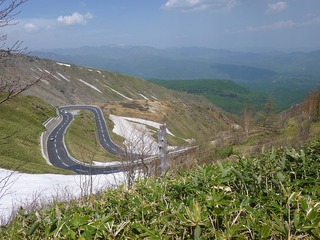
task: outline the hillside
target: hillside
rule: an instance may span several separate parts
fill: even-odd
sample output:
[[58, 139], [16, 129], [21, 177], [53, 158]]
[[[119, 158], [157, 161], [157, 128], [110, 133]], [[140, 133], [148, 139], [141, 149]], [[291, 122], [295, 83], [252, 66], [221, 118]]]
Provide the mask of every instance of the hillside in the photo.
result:
[[38, 52], [34, 52], [31, 54], [59, 61], [64, 61], [85, 66], [89, 66], [112, 71], [119, 72], [146, 79], [180, 80], [189, 79], [225, 79], [232, 80], [251, 90], [252, 91], [273, 97], [281, 109], [287, 108], [302, 101], [306, 94], [318, 86], [320, 79], [320, 51], [306, 52], [294, 52], [290, 53], [280, 52], [267, 52], [263, 53], [230, 51], [226, 50], [194, 47], [184, 48], [174, 48], [160, 49], [151, 47], [139, 46], [125, 46], [110, 45], [98, 47], [86, 47], [70, 49], [56, 49], [48, 51]]
[[[22, 55], [19, 59], [0, 69], [3, 79], [14, 81], [18, 79], [22, 85], [40, 77], [40, 82], [21, 95], [0, 105], [1, 116], [0, 137], [3, 141], [0, 147], [0, 166], [26, 172], [36, 173], [43, 172], [57, 173], [61, 171], [47, 165], [40, 155], [39, 137], [44, 128], [41, 123], [55, 115], [55, 106], [70, 104], [94, 104], [102, 107], [108, 126], [112, 129], [115, 123], [111, 121], [110, 115], [138, 118], [166, 124], [175, 137], [169, 137], [169, 143], [181, 146], [189, 146], [190, 139], [196, 139], [193, 143], [200, 146], [181, 155], [171, 158], [172, 170], [161, 178], [141, 179], [132, 185], [107, 190], [94, 195], [84, 191], [78, 200], [67, 201], [70, 193], [66, 191], [66, 199], [60, 198], [62, 202], [55, 201], [43, 208], [38, 208], [33, 205], [20, 209], [10, 225], [0, 227], [0, 239], [42, 239], [59, 238], [63, 239], [148, 238], [198, 239], [203, 238], [251, 238], [284, 239], [295, 238], [316, 239], [320, 237], [319, 228], [319, 151], [320, 145], [318, 137], [320, 132], [319, 121], [320, 92], [311, 93], [304, 102], [276, 115], [272, 105], [268, 110], [256, 116], [248, 108], [239, 126], [235, 120], [203, 97], [166, 89], [141, 79], [115, 73]], [[80, 152], [84, 150], [83, 146], [91, 139], [81, 133], [89, 133], [95, 136], [92, 118], [88, 113], [80, 111], [68, 132], [73, 150]], [[193, 92], [215, 91], [224, 95], [240, 94], [253, 97], [251, 92], [229, 81], [216, 81], [211, 89], [207, 79], [200, 88], [191, 81], [185, 86]], [[285, 146], [303, 145], [312, 140], [305, 148], [290, 148]], [[79, 188], [85, 188], [85, 179], [80, 179]], [[220, 88], [227, 84], [230, 92]], [[124, 141], [113, 134], [115, 141]], [[73, 141], [76, 137], [80, 142]], [[176, 87], [181, 87], [178, 81]], [[6, 138], [8, 134], [13, 138]]]
[[[194, 152], [189, 152], [177, 158], [172, 159], [172, 170], [161, 178], [139, 179], [131, 189], [126, 186], [109, 189], [98, 194], [83, 195], [78, 200], [55, 202], [42, 208], [36, 208], [32, 205], [21, 208], [16, 217], [9, 225], [0, 227], [0, 237], [7, 239], [29, 239], [64, 238], [68, 239], [143, 238], [190, 238], [197, 239], [201, 238], [284, 239], [293, 238], [316, 239], [320, 238], [319, 225], [319, 198], [320, 194], [319, 183], [319, 156], [320, 142], [318, 137], [320, 132], [319, 121], [320, 92], [314, 92], [307, 97], [304, 102], [277, 115], [271, 113], [262, 120], [266, 121], [255, 125], [249, 121], [248, 131], [227, 129], [223, 131], [216, 125], [216, 140]], [[104, 105], [103, 109], [106, 115], [110, 113], [121, 115], [125, 112], [133, 116], [158, 120], [167, 115], [180, 120], [186, 110], [189, 114], [196, 109], [191, 106], [183, 106], [177, 101], [176, 109], [172, 108], [171, 101], [154, 101], [137, 100], [133, 101], [115, 101]], [[20, 96], [25, 103], [27, 99], [41, 102], [35, 97]], [[161, 109], [161, 114], [153, 115], [148, 109]], [[194, 117], [202, 121], [201, 115], [212, 116], [200, 111]], [[288, 145], [305, 145], [301, 147], [292, 148]], [[50, 115], [53, 108], [49, 108], [46, 114]], [[220, 112], [214, 112], [223, 118]], [[19, 104], [20, 99], [15, 99]], [[305, 141], [310, 141], [307, 146]], [[211, 124], [215, 123], [213, 118]]]
[[[6, 102], [7, 105], [0, 107], [14, 108], [21, 100], [21, 104], [26, 110], [26, 115], [33, 116], [35, 110], [33, 106], [37, 98], [42, 99], [43, 109], [51, 109], [49, 113], [45, 113], [35, 125], [38, 129], [29, 140], [36, 144], [28, 146], [28, 151], [37, 152], [34, 156], [37, 161], [41, 160], [39, 142], [41, 131], [45, 130], [42, 123], [50, 117], [55, 117], [54, 107], [65, 105], [84, 104], [95, 104], [102, 108], [107, 122], [112, 131], [113, 126], [109, 119], [110, 114], [127, 117], [135, 117], [167, 124], [167, 127], [177, 136], [168, 140], [175, 146], [185, 146], [191, 144], [185, 139], [193, 139], [193, 144], [205, 138], [214, 136], [220, 131], [227, 129], [235, 123], [234, 119], [222, 111], [203, 97], [172, 91], [141, 79], [97, 69], [78, 66], [29, 56], [21, 55], [0, 68], [1, 77], [10, 83], [16, 81], [21, 86], [33, 82], [36, 78], [41, 80], [23, 93], [31, 97], [22, 96], [11, 101]], [[71, 133], [71, 139], [78, 138], [77, 144], [69, 143], [76, 149], [82, 149], [86, 142], [86, 138], [75, 137], [77, 130], [74, 137]], [[10, 129], [18, 123], [7, 121], [3, 128], [3, 133], [10, 133]], [[84, 117], [72, 124], [90, 127]], [[21, 149], [21, 144], [11, 142], [11, 148]], [[5, 158], [1, 158], [0, 165], [4, 165], [13, 170], [15, 165], [9, 165], [2, 162]], [[33, 169], [27, 164], [23, 171], [31, 172], [38, 171]], [[14, 158], [13, 153], [9, 152], [6, 161]], [[20, 113], [12, 111], [12, 115], [18, 119]], [[26, 118], [23, 124], [28, 125], [32, 118]], [[17, 161], [25, 161], [24, 156], [19, 156]], [[83, 129], [83, 131], [92, 131], [92, 123], [90, 129]], [[28, 140], [23, 140], [23, 145], [27, 145]]]
[[210, 101], [225, 110], [234, 114], [241, 115], [244, 106], [249, 106], [254, 107], [255, 111], [259, 111], [263, 110], [265, 104], [267, 99], [265, 95], [254, 92], [230, 80], [206, 79], [200, 79], [196, 80], [149, 80], [152, 82], [170, 89], [200, 95], [206, 97]]
[[171, 92], [138, 78], [100, 70], [93, 68], [88, 68], [27, 56], [20, 56], [20, 60], [16, 62], [0, 69], [3, 78], [16, 79], [23, 83], [31, 82], [37, 78], [41, 78], [41, 81], [25, 93], [32, 95], [36, 95], [48, 103], [56, 106], [72, 104], [84, 104], [101, 103], [111, 101], [123, 101], [135, 99], [143, 99], [147, 98], [151, 100], [160, 99], [176, 99], [180, 96], [173, 97]]
[[47, 164], [42, 156], [40, 146], [40, 134], [46, 130], [42, 124], [44, 122], [49, 118], [55, 116], [55, 109], [51, 106], [47, 104], [42, 100], [36, 97], [28, 96], [18, 96], [0, 105], [0, 168], [17, 170], [21, 172], [38, 173], [58, 173], [71, 174], [71, 172], [65, 170], [59, 169]]

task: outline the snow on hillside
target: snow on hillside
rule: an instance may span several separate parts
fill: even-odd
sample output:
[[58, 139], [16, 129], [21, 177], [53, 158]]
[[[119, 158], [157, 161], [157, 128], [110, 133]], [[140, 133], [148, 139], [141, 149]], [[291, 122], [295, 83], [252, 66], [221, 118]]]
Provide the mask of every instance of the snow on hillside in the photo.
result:
[[92, 85], [81, 79], [78, 79], [78, 80], [86, 85], [99, 92], [100, 93], [102, 93], [98, 88]]
[[70, 80], [60, 73], [58, 72], [56, 72], [58, 75], [67, 81], [70, 82]]
[[[127, 117], [121, 117], [124, 119], [129, 120], [127, 121], [133, 122], [140, 123], [140, 124], [149, 126], [154, 128], [159, 129], [162, 124], [152, 121], [143, 119]], [[172, 136], [176, 136], [173, 134], [167, 129], [167, 133], [171, 135]]]
[[149, 100], [147, 97], [142, 94], [138, 94], [146, 100]]
[[71, 66], [72, 65], [63, 63], [57, 62], [56, 62], [57, 64], [62, 66], [71, 67]]
[[112, 88], [107, 85], [104, 85], [112, 91], [123, 97], [128, 100], [132, 101], [133, 99], [128, 97], [121, 93]]
[[[6, 221], [10, 216], [12, 210], [16, 209], [20, 206], [24, 207], [34, 203], [35, 200], [43, 203], [47, 203], [54, 199], [69, 200], [64, 198], [70, 197], [74, 198], [79, 196], [82, 194], [81, 190], [85, 189], [86, 184], [88, 186], [89, 177], [82, 175], [70, 175], [48, 174], [28, 174], [15, 172], [3, 169], [0, 168], [0, 225], [2, 220]], [[121, 184], [124, 178], [122, 173], [114, 173], [116, 174], [98, 175], [94, 175], [93, 180], [94, 192], [109, 187]]]
[[[161, 124], [159, 123], [147, 120], [136, 118], [123, 117], [110, 114], [109, 118], [114, 122], [113, 132], [122, 137], [126, 139], [124, 143], [131, 153], [141, 154], [142, 152], [146, 155], [153, 155], [158, 154], [159, 150], [157, 140], [152, 136], [156, 131], [146, 127], [149, 126], [158, 129]], [[169, 150], [175, 149], [175, 147], [169, 146], [168, 147]], [[167, 132], [171, 135], [174, 136], [170, 131]]]

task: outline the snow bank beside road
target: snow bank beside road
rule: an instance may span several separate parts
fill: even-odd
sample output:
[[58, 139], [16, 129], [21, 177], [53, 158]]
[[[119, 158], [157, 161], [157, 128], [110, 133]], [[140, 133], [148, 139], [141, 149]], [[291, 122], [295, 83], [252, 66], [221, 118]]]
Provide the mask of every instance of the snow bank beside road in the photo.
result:
[[[63, 199], [67, 197], [78, 197], [81, 193], [81, 188], [84, 189], [85, 181], [89, 180], [88, 176], [80, 175], [70, 175], [48, 174], [28, 174], [15, 172], [3, 169], [0, 168], [0, 214], [0, 218], [5, 220], [9, 218], [12, 211], [20, 206], [27, 206], [35, 201], [46, 202], [50, 202], [50, 200], [58, 198]], [[96, 175], [93, 176], [93, 182], [94, 192], [109, 187], [121, 184], [124, 180], [123, 173], [114, 173], [116, 174]], [[1, 180], [8, 179], [8, 181], [1, 181]], [[2, 196], [3, 192], [6, 195]]]
[[[156, 122], [151, 121], [137, 118], [124, 117], [113, 115], [111, 114], [109, 118], [115, 123], [114, 127], [113, 132], [122, 137], [126, 139], [124, 143], [127, 147], [129, 151], [136, 154], [153, 155], [158, 154], [159, 150], [157, 140], [152, 136], [156, 131], [146, 127], [149, 126], [158, 129], [161, 124]], [[171, 150], [175, 149], [177, 147], [169, 146], [168, 145], [168, 149]], [[171, 132], [167, 129], [168, 134], [175, 136]]]

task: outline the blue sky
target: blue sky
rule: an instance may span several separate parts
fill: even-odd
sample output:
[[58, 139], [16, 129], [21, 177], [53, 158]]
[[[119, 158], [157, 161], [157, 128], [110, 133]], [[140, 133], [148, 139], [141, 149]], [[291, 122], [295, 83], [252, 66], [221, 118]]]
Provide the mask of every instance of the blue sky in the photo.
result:
[[160, 48], [194, 46], [236, 50], [261, 50], [268, 49], [292, 51], [297, 50], [311, 50], [320, 49], [320, 0], [182, 0], [35, 0], [29, 0], [18, 8], [22, 12], [14, 19], [19, 24], [1, 28], [1, 32], [8, 34], [8, 42], [23, 40], [25, 46], [32, 50], [74, 47], [87, 46], [98, 46], [111, 44], [152, 46]]

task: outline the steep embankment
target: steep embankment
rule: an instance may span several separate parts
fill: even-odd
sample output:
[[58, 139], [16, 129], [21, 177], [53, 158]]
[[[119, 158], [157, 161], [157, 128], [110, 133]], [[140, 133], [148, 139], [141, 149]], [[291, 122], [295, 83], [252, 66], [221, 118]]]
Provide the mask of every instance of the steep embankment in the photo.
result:
[[188, 102], [198, 102], [199, 98], [176, 93], [148, 82], [142, 79], [116, 73], [101, 70], [93, 68], [82, 67], [70, 64], [57, 62], [29, 56], [22, 55], [0, 66], [0, 72], [3, 79], [9, 79], [9, 81], [14, 81], [18, 80], [21, 85], [32, 82], [36, 79], [41, 78], [40, 82], [25, 92], [28, 94], [38, 96], [50, 104], [57, 106], [69, 104], [79, 104], [102, 103], [110, 101], [153, 100], [174, 100], [181, 99]]
[[30, 96], [18, 96], [4, 103], [0, 104], [0, 168], [16, 170], [20, 172], [37, 173], [70, 173], [70, 172], [56, 168], [47, 164], [42, 156], [39, 142], [41, 133], [46, 130], [42, 124], [44, 122], [50, 117], [55, 116], [55, 109], [47, 104], [39, 98]]

